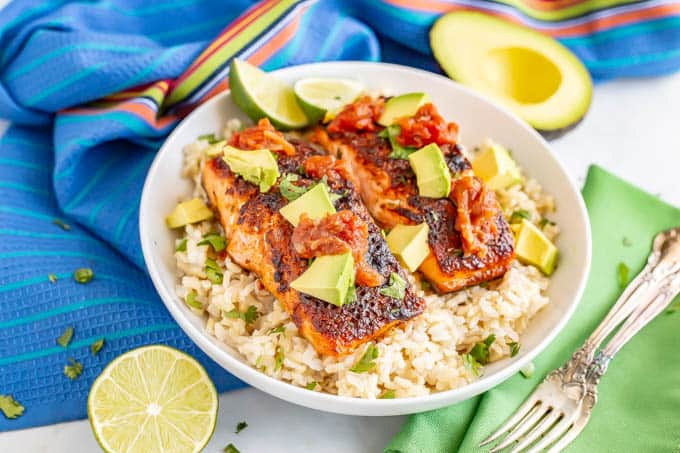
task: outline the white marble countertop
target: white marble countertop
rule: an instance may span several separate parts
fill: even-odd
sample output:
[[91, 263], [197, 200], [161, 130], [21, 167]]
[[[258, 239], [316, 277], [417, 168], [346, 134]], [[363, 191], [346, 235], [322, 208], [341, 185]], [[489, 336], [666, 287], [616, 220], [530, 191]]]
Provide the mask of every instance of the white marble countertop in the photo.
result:
[[[582, 184], [589, 164], [596, 163], [672, 203], [680, 206], [680, 186], [677, 173], [680, 168], [680, 73], [668, 77], [607, 82], [597, 85], [592, 107], [585, 120], [573, 131], [553, 143], [554, 150], [576, 180]], [[252, 388], [221, 394], [218, 427], [206, 452], [218, 452], [231, 441], [244, 453], [255, 452], [380, 452], [402, 423], [403, 417], [354, 417], [329, 414], [300, 407], [278, 400]], [[86, 421], [81, 421], [0, 434], [0, 450], [10, 452], [19, 451], [61, 453], [100, 451]], [[238, 435], [233, 434], [235, 426], [241, 420], [248, 421], [249, 427]], [[0, 121], [0, 135], [5, 127]]]

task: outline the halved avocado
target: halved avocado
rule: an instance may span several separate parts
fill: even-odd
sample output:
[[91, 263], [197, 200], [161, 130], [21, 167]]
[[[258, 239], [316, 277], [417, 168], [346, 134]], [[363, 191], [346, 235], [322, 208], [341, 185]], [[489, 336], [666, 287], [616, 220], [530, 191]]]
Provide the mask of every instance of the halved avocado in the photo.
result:
[[442, 68], [450, 77], [475, 90], [489, 96], [507, 106], [541, 133], [552, 138], [559, 135], [572, 127], [582, 119], [590, 106], [592, 94], [592, 81], [586, 68], [574, 54], [554, 39], [538, 32], [483, 13], [463, 11], [446, 14], [437, 20], [430, 32], [430, 43], [435, 57]]

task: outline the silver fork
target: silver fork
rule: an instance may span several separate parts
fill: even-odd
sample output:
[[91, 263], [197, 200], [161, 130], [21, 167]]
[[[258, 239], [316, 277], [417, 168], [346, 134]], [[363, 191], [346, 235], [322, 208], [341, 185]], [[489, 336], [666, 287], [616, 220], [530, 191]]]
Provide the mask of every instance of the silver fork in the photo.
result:
[[[548, 374], [543, 381], [512, 416], [495, 432], [479, 445], [484, 446], [506, 435], [506, 437], [490, 451], [495, 453], [518, 441], [511, 452], [516, 453], [528, 448], [531, 453], [538, 452], [553, 444], [549, 451], [559, 451], [574, 439], [586, 425], [597, 399], [597, 386], [611, 359], [622, 346], [666, 307], [680, 290], [680, 226], [660, 233], [655, 238], [652, 250], [645, 267], [627, 287], [605, 318], [585, 342], [564, 365]], [[602, 350], [598, 352], [599, 347], [620, 324], [622, 326]]]

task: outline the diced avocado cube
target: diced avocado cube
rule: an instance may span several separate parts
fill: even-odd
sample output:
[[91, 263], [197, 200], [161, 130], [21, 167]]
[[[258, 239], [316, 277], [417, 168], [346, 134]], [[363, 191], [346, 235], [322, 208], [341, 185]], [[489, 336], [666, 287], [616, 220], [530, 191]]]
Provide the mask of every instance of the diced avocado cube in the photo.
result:
[[449, 196], [451, 186], [451, 174], [440, 149], [436, 144], [432, 143], [409, 155], [408, 159], [416, 177], [420, 196], [431, 198], [440, 198]]
[[500, 190], [521, 182], [521, 177], [519, 168], [508, 152], [508, 150], [499, 144], [493, 143], [492, 145], [485, 148], [478, 154], [472, 162], [472, 167], [475, 174], [492, 190]]
[[228, 145], [224, 147], [223, 158], [232, 171], [242, 177], [247, 181], [259, 186], [260, 192], [267, 192], [276, 181], [279, 175], [279, 170], [276, 160], [270, 150], [265, 149], [253, 150], [241, 150]]
[[428, 240], [429, 228], [427, 223], [423, 223], [418, 225], [398, 225], [393, 228], [387, 236], [386, 240], [390, 249], [401, 261], [409, 271], [415, 272], [429, 254], [430, 250]]
[[340, 255], [328, 255], [317, 257], [312, 263], [307, 270], [290, 284], [291, 288], [303, 293], [307, 294], [339, 307], [346, 303], [348, 291], [354, 280], [354, 261], [351, 252]]
[[378, 120], [378, 123], [386, 127], [391, 125], [401, 118], [414, 116], [420, 107], [430, 101], [429, 97], [426, 93], [418, 92], [400, 95], [390, 98], [385, 104], [383, 112]]
[[543, 232], [532, 223], [524, 218], [515, 232], [515, 249], [516, 255], [521, 262], [535, 266], [545, 274], [549, 276], [553, 273], [557, 259], [558, 251], [557, 247], [543, 234]]
[[297, 226], [300, 216], [304, 213], [312, 219], [320, 219], [328, 215], [336, 212], [330, 197], [326, 184], [316, 184], [314, 187], [295, 200], [282, 207], [279, 211], [293, 226]]
[[174, 209], [166, 218], [166, 223], [169, 228], [176, 228], [208, 219], [212, 218], [213, 214], [212, 212], [200, 198], [194, 198], [194, 199], [184, 202], [178, 204]]

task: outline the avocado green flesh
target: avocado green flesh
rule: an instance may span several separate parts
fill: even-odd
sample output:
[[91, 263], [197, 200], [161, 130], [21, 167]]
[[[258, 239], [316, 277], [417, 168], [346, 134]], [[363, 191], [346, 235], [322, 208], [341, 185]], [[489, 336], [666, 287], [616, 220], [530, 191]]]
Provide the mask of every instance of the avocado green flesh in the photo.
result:
[[416, 180], [420, 196], [431, 198], [440, 198], [449, 196], [451, 181], [451, 176], [450, 171], [444, 159], [443, 154], [438, 146], [434, 143], [424, 147], [417, 151], [409, 155], [409, 162], [416, 176]]
[[400, 95], [390, 98], [385, 104], [383, 112], [378, 120], [378, 123], [384, 126], [389, 126], [395, 123], [397, 119], [414, 116], [421, 106], [430, 101], [429, 96], [425, 93], [417, 92]]
[[354, 261], [351, 253], [349, 252], [342, 255], [329, 255], [317, 257], [312, 263], [307, 270], [290, 284], [290, 287], [298, 291], [312, 296], [339, 307], [343, 305], [347, 300], [347, 293], [354, 279]]
[[301, 196], [283, 207], [278, 211], [294, 226], [298, 225], [300, 216], [304, 213], [311, 219], [320, 219], [328, 215], [336, 212], [329, 193], [325, 184], [316, 184], [313, 188], [309, 190]]
[[184, 202], [178, 204], [174, 209], [166, 218], [166, 223], [169, 228], [176, 228], [212, 218], [214, 213], [205, 205], [203, 201], [198, 198], [194, 198], [194, 199]]
[[507, 149], [495, 143], [481, 150], [471, 163], [474, 172], [491, 190], [501, 190], [521, 182], [521, 176], [519, 168], [510, 155]]
[[278, 164], [270, 151], [265, 149], [255, 150], [240, 150], [228, 145], [224, 147], [223, 155], [223, 159], [230, 168], [231, 171], [241, 176], [247, 181], [259, 186], [260, 192], [267, 192], [273, 185], [279, 176]]
[[396, 225], [385, 238], [390, 249], [400, 260], [410, 272], [415, 272], [429, 254], [430, 250], [428, 240], [429, 228], [427, 223], [423, 223], [418, 225]]
[[535, 266], [545, 274], [549, 276], [554, 272], [558, 254], [558, 250], [554, 244], [533, 224], [524, 218], [516, 230], [515, 237], [516, 238], [515, 251], [518, 258], [521, 262]]
[[555, 136], [559, 131], [579, 122], [590, 106], [592, 95], [592, 83], [588, 71], [573, 53], [551, 37], [538, 32], [483, 13], [463, 11], [446, 14], [437, 20], [430, 33], [430, 43], [435, 57], [444, 71], [452, 78], [494, 99], [509, 108], [539, 131]]

